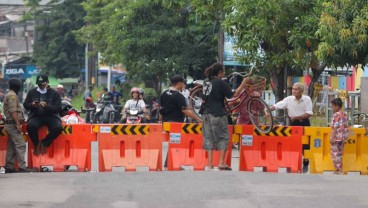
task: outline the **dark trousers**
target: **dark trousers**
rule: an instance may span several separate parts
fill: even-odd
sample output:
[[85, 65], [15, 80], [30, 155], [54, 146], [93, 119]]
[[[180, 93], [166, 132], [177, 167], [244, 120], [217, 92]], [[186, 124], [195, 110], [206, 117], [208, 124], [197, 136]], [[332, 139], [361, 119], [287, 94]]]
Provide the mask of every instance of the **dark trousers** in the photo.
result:
[[[289, 125], [294, 126], [311, 126], [310, 121], [309, 119], [306, 119], [301, 121], [297, 121], [291, 122], [291, 124]], [[303, 154], [304, 156], [304, 151], [307, 150], [311, 149], [310, 148], [310, 142], [308, 142], [308, 144], [303, 144]], [[309, 165], [309, 161], [306, 159], [303, 160], [303, 165]]]
[[52, 116], [43, 116], [41, 117], [33, 117], [27, 121], [27, 131], [30, 138], [33, 144], [36, 146], [39, 144], [39, 140], [38, 129], [43, 126], [47, 126], [48, 128], [48, 133], [44, 139], [42, 140], [42, 144], [48, 148], [51, 144], [63, 130], [61, 121], [59, 118]]

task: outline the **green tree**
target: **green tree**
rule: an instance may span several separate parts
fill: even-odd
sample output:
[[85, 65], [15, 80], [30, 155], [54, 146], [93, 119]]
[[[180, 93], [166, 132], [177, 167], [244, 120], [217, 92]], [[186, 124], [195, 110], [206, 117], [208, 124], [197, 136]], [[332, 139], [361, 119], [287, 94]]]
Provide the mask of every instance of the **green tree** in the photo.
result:
[[34, 0], [25, 2], [32, 8], [27, 18], [32, 18], [36, 21], [38, 38], [35, 42], [34, 47], [33, 59], [35, 63], [41, 67], [43, 72], [60, 78], [67, 77], [76, 77], [80, 75], [80, 70], [84, 65], [84, 44], [78, 43], [73, 32], [73, 31], [81, 28], [84, 24], [83, 16], [84, 18], [85, 12], [83, 8], [80, 4], [82, 0], [51, 1], [49, 8], [39, 9], [37, 0]]
[[320, 60], [324, 61], [327, 65], [332, 67], [345, 66], [355, 66], [359, 64], [367, 65], [368, 61], [368, 4], [366, 0], [336, 0], [334, 1], [324, 1], [322, 5], [322, 12], [317, 33], [321, 40], [318, 49], [317, 54]]
[[[130, 75], [133, 80], [143, 80], [147, 85], [155, 88], [159, 94], [162, 82], [172, 74], [193, 72], [199, 69], [205, 64], [213, 62], [215, 56], [212, 52], [215, 50], [213, 39], [207, 37], [212, 35], [211, 26], [196, 25], [190, 18], [190, 13], [187, 9], [175, 7], [170, 8], [163, 6], [162, 2], [158, 1], [157, 2], [141, 0], [133, 1], [102, 1], [92, 0], [87, 2], [83, 5], [87, 12], [86, 21], [89, 23], [77, 33], [81, 36], [87, 34], [91, 37], [85, 40], [92, 41], [98, 51], [101, 52], [107, 63], [123, 63], [126, 67]], [[99, 18], [100, 13], [103, 17]]]
[[256, 1], [248, 0], [234, 0], [232, 5], [233, 11], [227, 15], [225, 22], [226, 30], [231, 34], [238, 37], [238, 41], [237, 46], [246, 52], [245, 57], [238, 57], [247, 63], [253, 63], [263, 70], [267, 70], [270, 74], [272, 87], [275, 94], [276, 100], [280, 100], [285, 96], [284, 91], [286, 82], [285, 75], [290, 73], [292, 69], [299, 68], [304, 69], [309, 67], [316, 68], [320, 65], [313, 52], [317, 46], [318, 40], [315, 36], [319, 20], [318, 11], [318, 0], [295, 1], [285, 0], [281, 1], [277, 0], [260, 0]]

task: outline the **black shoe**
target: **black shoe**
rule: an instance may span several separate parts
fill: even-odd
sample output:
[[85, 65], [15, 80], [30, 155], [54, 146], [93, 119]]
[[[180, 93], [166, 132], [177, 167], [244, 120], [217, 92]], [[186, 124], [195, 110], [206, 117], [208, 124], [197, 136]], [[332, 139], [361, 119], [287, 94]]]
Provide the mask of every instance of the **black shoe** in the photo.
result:
[[5, 173], [13, 173], [18, 172], [13, 168], [5, 168]]
[[38, 172], [36, 171], [38, 170], [29, 168], [25, 167], [27, 168], [19, 168], [18, 172], [21, 173], [25, 173]]

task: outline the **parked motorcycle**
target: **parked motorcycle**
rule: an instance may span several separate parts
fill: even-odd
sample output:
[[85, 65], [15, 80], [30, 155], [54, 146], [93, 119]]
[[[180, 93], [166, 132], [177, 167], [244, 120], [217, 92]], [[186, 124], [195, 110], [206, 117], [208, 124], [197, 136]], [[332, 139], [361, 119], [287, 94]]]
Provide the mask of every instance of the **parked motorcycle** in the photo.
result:
[[85, 122], [83, 118], [79, 116], [81, 112], [80, 112], [73, 108], [71, 108], [70, 110], [69, 108], [68, 114], [62, 117], [62, 123], [65, 124], [84, 124]]
[[85, 122], [83, 118], [79, 116], [81, 112], [80, 112], [72, 107], [72, 104], [67, 100], [62, 100], [62, 110], [60, 114], [62, 121], [63, 124], [84, 124]]
[[93, 121], [95, 123], [114, 123], [119, 121], [120, 120], [119, 116], [120, 114], [119, 113], [121, 110], [122, 106], [113, 104], [111, 101], [101, 101], [96, 103], [96, 109]]

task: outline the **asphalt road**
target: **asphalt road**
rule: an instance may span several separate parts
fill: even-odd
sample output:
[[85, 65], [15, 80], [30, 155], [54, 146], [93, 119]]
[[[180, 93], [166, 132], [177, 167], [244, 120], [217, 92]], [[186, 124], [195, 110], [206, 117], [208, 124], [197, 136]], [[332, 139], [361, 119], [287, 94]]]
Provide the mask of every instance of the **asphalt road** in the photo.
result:
[[[86, 173], [71, 172], [63, 173], [30, 173], [0, 174], [0, 207], [122, 207], [126, 208], [147, 207], [260, 207], [303, 207], [307, 208], [320, 207], [368, 207], [368, 177], [358, 175], [319, 175], [278, 173], [242, 172], [236, 171], [237, 161], [237, 151], [234, 149], [233, 167], [235, 171], [191, 171], [169, 172], [165, 171], [159, 172], [132, 172], [126, 173], [122, 172], [100, 173], [94, 171]], [[93, 169], [96, 169], [96, 155], [93, 154]]]

